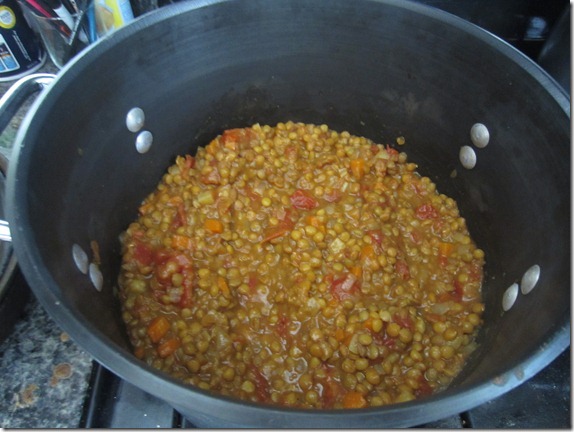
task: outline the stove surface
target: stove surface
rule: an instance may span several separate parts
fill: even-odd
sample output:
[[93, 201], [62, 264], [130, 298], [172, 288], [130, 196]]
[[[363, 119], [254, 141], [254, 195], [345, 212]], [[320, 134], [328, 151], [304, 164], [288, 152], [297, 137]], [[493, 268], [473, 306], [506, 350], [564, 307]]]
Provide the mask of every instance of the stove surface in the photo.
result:
[[[570, 404], [571, 376], [570, 366], [571, 356], [569, 348], [550, 365], [534, 377], [508, 393], [476, 408], [456, 415], [418, 426], [422, 428], [435, 428], [446, 429], [469, 428], [487, 429], [500, 428], [536, 428], [551, 429], [571, 427], [571, 411]], [[99, 364], [95, 362], [79, 428], [194, 428], [194, 425], [166, 403], [122, 380]]]

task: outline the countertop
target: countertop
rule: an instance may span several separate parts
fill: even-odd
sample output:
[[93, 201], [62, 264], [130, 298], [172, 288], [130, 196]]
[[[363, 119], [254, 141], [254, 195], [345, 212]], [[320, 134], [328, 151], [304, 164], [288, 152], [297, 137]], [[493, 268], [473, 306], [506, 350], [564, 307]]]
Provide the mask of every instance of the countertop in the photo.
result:
[[[73, 342], [48, 315], [31, 294], [27, 303], [9, 336], [0, 345], [0, 382], [2, 382], [0, 400], [0, 428], [75, 428], [79, 425], [84, 397], [92, 368], [93, 359]], [[17, 113], [0, 138], [0, 150], [9, 157], [11, 146], [21, 120], [35, 97], [31, 97]], [[58, 73], [58, 69], [48, 60], [38, 72]], [[3, 95], [14, 82], [0, 82], [0, 95]], [[22, 282], [18, 288], [24, 290], [29, 289]]]

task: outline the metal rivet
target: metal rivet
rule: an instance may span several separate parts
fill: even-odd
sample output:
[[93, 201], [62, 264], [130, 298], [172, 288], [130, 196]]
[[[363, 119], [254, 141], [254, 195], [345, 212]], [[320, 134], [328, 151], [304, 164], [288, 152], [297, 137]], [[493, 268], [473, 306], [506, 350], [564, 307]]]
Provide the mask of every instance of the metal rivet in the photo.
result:
[[540, 266], [534, 265], [528, 269], [523, 276], [521, 282], [521, 292], [525, 295], [531, 292], [537, 283], [540, 276]]
[[483, 124], [477, 123], [472, 126], [470, 133], [470, 137], [472, 142], [475, 146], [479, 148], [483, 148], [488, 145], [490, 136], [487, 127]]
[[103, 276], [97, 264], [93, 263], [92, 262], [89, 266], [89, 276], [92, 283], [96, 289], [97, 291], [101, 291], [103, 287]]
[[88, 257], [85, 251], [77, 244], [73, 244], [72, 249], [72, 256], [77, 268], [84, 274], [87, 274], [88, 270]]
[[140, 131], [144, 125], [145, 121], [145, 112], [140, 108], [137, 107], [130, 109], [126, 117], [126, 125], [129, 131], [134, 133]]
[[473, 149], [469, 146], [462, 146], [459, 153], [459, 157], [460, 161], [464, 168], [471, 169], [475, 167], [477, 160], [476, 154]]
[[513, 283], [505, 292], [502, 299], [502, 306], [504, 311], [508, 311], [514, 304], [518, 296], [519, 288], [519, 287], [517, 283]]
[[139, 134], [138, 135], [136, 139], [136, 148], [139, 153], [143, 154], [149, 151], [153, 142], [153, 136], [151, 132], [147, 131], [144, 131]]

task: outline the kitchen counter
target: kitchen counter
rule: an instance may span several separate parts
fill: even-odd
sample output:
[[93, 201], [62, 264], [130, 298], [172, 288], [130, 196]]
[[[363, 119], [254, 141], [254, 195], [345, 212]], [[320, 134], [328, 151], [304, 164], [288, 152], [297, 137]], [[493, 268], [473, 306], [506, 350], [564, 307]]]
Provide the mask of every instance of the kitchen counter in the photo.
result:
[[[92, 358], [75, 344], [48, 315], [31, 294], [20, 318], [15, 324], [13, 330], [4, 342], [0, 344], [0, 380], [2, 384], [0, 398], [0, 428], [74, 428], [78, 427], [92, 366]], [[34, 100], [33, 96], [22, 107], [0, 137], [0, 150], [8, 157], [20, 122]], [[58, 69], [49, 61], [37, 72], [57, 73]], [[14, 82], [0, 82], [0, 95], [4, 94]], [[25, 290], [29, 289], [21, 279], [18, 289]]]
[[0, 380], [2, 384], [2, 392], [0, 398], [0, 428], [77, 428], [80, 420], [84, 400], [83, 396], [86, 392], [92, 367], [92, 358], [75, 344], [46, 313], [33, 297], [26, 306], [22, 317], [16, 324], [12, 333], [0, 346]]

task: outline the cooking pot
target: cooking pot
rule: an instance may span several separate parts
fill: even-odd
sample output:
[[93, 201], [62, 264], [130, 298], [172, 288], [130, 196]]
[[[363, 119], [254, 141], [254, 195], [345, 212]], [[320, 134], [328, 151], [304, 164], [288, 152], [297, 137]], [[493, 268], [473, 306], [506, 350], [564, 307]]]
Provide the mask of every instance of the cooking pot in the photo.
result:
[[[8, 217], [19, 263], [36, 296], [49, 313], [76, 342], [117, 375], [172, 405], [197, 426], [300, 427], [395, 427], [421, 424], [472, 408], [510, 390], [540, 371], [570, 344], [570, 116], [568, 96], [543, 70], [503, 41], [465, 21], [435, 9], [404, 1], [213, 0], [176, 3], [140, 18], [95, 44], [66, 66], [36, 100], [19, 133], [8, 171], [7, 194]], [[456, 199], [474, 240], [487, 253], [483, 292], [486, 308], [478, 347], [459, 376], [446, 391], [419, 400], [378, 408], [331, 411], [300, 410], [259, 405], [219, 396], [182, 384], [133, 357], [121, 318], [116, 289], [120, 260], [119, 234], [136, 218], [138, 205], [152, 191], [177, 154], [191, 153], [227, 128], [276, 123], [288, 120], [322, 124], [392, 146], [399, 135], [406, 139], [403, 149], [442, 192]], [[460, 147], [471, 144], [470, 127], [479, 121], [490, 130], [489, 146], [474, 150], [478, 161], [473, 169], [465, 169], [459, 160]], [[522, 285], [523, 275], [535, 265], [541, 270], [533, 290], [509, 302], [508, 288], [515, 283]], [[81, 248], [95, 269], [91, 278], [77, 267], [73, 255]], [[99, 265], [90, 245], [98, 243], [101, 260]], [[133, 108], [143, 117], [126, 119]]]

